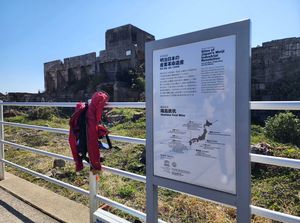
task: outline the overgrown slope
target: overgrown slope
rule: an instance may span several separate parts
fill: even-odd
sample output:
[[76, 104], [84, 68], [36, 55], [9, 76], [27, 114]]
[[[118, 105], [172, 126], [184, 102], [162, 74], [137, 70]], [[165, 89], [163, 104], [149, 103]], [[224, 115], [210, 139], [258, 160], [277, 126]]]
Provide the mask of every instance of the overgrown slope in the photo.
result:
[[[268, 166], [259, 164], [252, 167], [252, 204], [262, 207], [300, 216], [300, 172], [293, 169]], [[221, 205], [217, 205], [191, 196], [159, 188], [159, 214], [162, 219], [169, 222], [235, 222], [235, 210]], [[88, 168], [79, 173], [75, 173], [73, 164], [68, 162], [64, 168], [53, 168], [53, 159], [25, 151], [17, 150], [5, 145], [7, 159], [26, 167], [88, 190]], [[145, 199], [146, 193], [144, 184], [105, 172], [100, 176], [99, 193], [109, 198], [139, 210], [145, 212]], [[11, 127], [5, 127], [5, 139], [13, 142], [64, 155], [71, 156], [66, 135], [57, 134], [40, 131]], [[105, 158], [104, 165], [145, 175], [145, 164], [141, 162], [144, 146], [117, 142], [113, 142], [114, 148], [108, 151], [102, 151]], [[145, 138], [145, 111], [136, 109], [115, 109], [110, 112], [109, 116], [114, 124], [110, 124], [111, 134]], [[273, 155], [300, 159], [300, 153], [298, 148], [294, 146], [275, 143], [265, 137], [264, 128], [257, 126], [252, 127], [252, 143], [264, 142], [269, 143], [272, 148]], [[55, 185], [8, 167], [7, 170], [19, 176], [69, 198], [87, 205], [88, 198]], [[28, 114], [4, 119], [7, 121], [63, 128], [68, 128], [68, 119], [59, 117], [58, 113], [46, 120], [30, 118]], [[111, 210], [132, 221], [137, 219], [116, 210]], [[253, 216], [252, 222], [270, 222], [272, 221]]]

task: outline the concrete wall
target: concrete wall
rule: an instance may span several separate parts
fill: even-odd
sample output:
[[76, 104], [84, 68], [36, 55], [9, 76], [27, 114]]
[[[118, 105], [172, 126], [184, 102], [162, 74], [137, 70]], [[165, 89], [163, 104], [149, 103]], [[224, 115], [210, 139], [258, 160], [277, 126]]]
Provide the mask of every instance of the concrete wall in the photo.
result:
[[[276, 88], [280, 82], [284, 81], [288, 81], [295, 77], [300, 75], [300, 38], [286, 38], [288, 39], [277, 40], [263, 43], [263, 45], [258, 47], [252, 48], [252, 100], [295, 100], [295, 98], [289, 98], [289, 96], [284, 96], [283, 92], [279, 91]], [[300, 96], [299, 98], [296, 100], [300, 100]]]
[[[154, 40], [154, 36], [132, 25], [128, 24], [123, 26], [112, 29], [106, 31], [105, 35], [106, 39], [106, 49], [101, 51], [98, 58], [95, 52], [83, 55], [67, 58], [65, 58], [63, 62], [61, 60], [57, 60], [45, 63], [44, 66], [45, 91], [48, 96], [56, 98], [57, 96], [68, 95], [63, 98], [72, 97], [72, 93], [76, 94], [79, 92], [70, 92], [70, 88], [77, 82], [85, 79], [89, 79], [89, 76], [94, 76], [105, 77], [104, 82], [111, 82], [111, 86], [115, 86], [113, 83], [117, 81], [117, 77], [126, 73], [130, 69], [134, 69], [141, 64], [144, 63], [145, 46], [145, 42]], [[121, 94], [113, 93], [116, 95], [123, 95]], [[118, 98], [113, 98], [113, 100], [118, 100]], [[124, 82], [121, 87], [124, 88]]]
[[93, 52], [88, 54], [67, 58], [64, 59], [64, 62], [57, 60], [45, 63], [44, 66], [45, 90], [48, 92], [62, 91], [63, 90], [74, 81], [79, 81], [86, 76], [91, 75], [96, 75], [96, 53]]
[[[132, 25], [127, 25], [107, 30], [105, 34], [106, 40], [106, 49], [101, 51], [98, 57], [95, 52], [88, 54], [67, 58], [62, 61], [58, 60], [44, 63], [45, 89], [47, 94], [54, 98], [58, 95], [65, 95], [64, 98], [70, 98], [74, 95], [82, 96], [87, 95], [88, 91], [76, 92], [72, 92], [72, 85], [77, 83], [92, 76], [98, 76], [102, 83], [96, 83], [98, 91], [101, 86], [110, 86], [109, 89], [114, 89], [110, 93], [116, 96], [111, 99], [116, 101], [120, 99], [119, 95], [125, 95], [116, 91], [127, 88], [125, 83], [119, 84], [114, 83], [125, 81], [119, 78], [127, 73], [129, 69], [134, 69], [145, 61], [145, 42], [154, 40], [154, 36]], [[252, 100], [300, 100], [300, 93], [298, 98], [295, 96], [291, 99], [289, 92], [282, 92], [285, 90], [279, 89], [279, 83], [287, 82], [299, 83], [299, 86], [291, 88], [300, 88], [300, 77], [298, 82], [294, 78], [300, 76], [300, 38], [288, 38], [286, 39], [276, 40], [264, 43], [260, 46], [252, 48], [252, 80], [251, 84], [252, 92]], [[297, 95], [297, 93], [292, 94]]]

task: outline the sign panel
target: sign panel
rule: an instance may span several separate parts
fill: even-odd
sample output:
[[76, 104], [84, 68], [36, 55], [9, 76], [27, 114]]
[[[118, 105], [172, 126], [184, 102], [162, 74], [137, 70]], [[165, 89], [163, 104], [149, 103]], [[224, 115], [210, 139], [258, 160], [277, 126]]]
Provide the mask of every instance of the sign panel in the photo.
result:
[[227, 36], [153, 51], [153, 151], [154, 175], [178, 181], [222, 191], [236, 195], [236, 181], [235, 102], [236, 64], [236, 35]]

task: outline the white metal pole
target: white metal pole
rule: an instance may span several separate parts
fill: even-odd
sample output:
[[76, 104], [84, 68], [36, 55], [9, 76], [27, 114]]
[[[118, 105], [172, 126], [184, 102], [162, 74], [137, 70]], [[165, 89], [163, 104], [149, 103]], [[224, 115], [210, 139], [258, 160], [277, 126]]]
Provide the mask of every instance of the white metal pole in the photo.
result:
[[[4, 145], [1, 141], [4, 140], [4, 125], [2, 124], [0, 124], [0, 154], [0, 159], [4, 159]], [[5, 164], [2, 162], [0, 162], [0, 180], [4, 180]], [[0, 122], [3, 122], [3, 105], [0, 105]], [[0, 102], [2, 102], [1, 100]]]
[[[0, 180], [4, 180], [5, 164], [6, 163], [0, 162]], [[0, 124], [0, 141], [4, 140], [4, 125], [2, 124]], [[0, 159], [4, 159], [4, 144], [0, 142]], [[2, 123], [3, 119], [3, 105], [0, 105], [0, 120]], [[0, 102], [2, 102], [1, 100]]]
[[94, 217], [93, 216], [94, 212], [98, 209], [98, 200], [96, 199], [97, 191], [97, 183], [96, 176], [98, 175], [94, 175], [92, 171], [90, 171], [89, 174], [89, 199], [90, 217], [90, 223], [94, 223], [95, 221]]

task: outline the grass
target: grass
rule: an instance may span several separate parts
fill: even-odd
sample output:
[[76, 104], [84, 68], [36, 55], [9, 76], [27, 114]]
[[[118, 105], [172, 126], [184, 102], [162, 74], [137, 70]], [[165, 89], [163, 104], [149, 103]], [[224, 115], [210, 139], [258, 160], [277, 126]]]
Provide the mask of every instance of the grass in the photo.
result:
[[[252, 204], [257, 206], [298, 216], [300, 216], [300, 171], [292, 168], [279, 167], [270, 165], [256, 164], [254, 169], [252, 167]], [[252, 125], [251, 128], [251, 140], [252, 144], [261, 143], [267, 143], [271, 146], [271, 150], [274, 156], [295, 159], [300, 159], [300, 150], [297, 146], [290, 144], [284, 144], [275, 142], [265, 136], [264, 127]]]
[[300, 214], [300, 197], [299, 193], [300, 189], [300, 175], [299, 171], [295, 171], [287, 170], [277, 174], [276, 175], [258, 179], [255, 179], [251, 182], [253, 183], [252, 198], [252, 203], [258, 206], [263, 207], [277, 211], [299, 216]]
[[[274, 210], [300, 216], [300, 171], [292, 169], [260, 164], [252, 168], [252, 204]], [[159, 188], [159, 217], [168, 222], [214, 222], [218, 223], [229, 222], [235, 222], [236, 214], [235, 210], [221, 205], [217, 205], [197, 198], [162, 188]], [[53, 169], [53, 159], [27, 151], [17, 150], [5, 145], [7, 159], [25, 167], [44, 174], [53, 172], [64, 173], [55, 175], [57, 179], [88, 190], [88, 167], [79, 173], [75, 173], [73, 164], [68, 162], [64, 168]], [[145, 213], [146, 205], [145, 201], [146, 193], [145, 184], [114, 175], [107, 172], [102, 172], [99, 183], [99, 193], [104, 196]], [[57, 134], [48, 132], [11, 127], [5, 127], [5, 139], [11, 141], [43, 150], [69, 156], [71, 155], [66, 135]], [[145, 165], [139, 161], [144, 150], [144, 146], [118, 142], [113, 142], [113, 149], [102, 152], [105, 158], [104, 165], [105, 165], [139, 174], [145, 175]], [[143, 110], [133, 109], [113, 109], [110, 114], [124, 117], [109, 127], [111, 134], [145, 138], [145, 116]], [[296, 146], [276, 143], [266, 137], [263, 128], [259, 126], [251, 126], [252, 133], [251, 140], [252, 144], [264, 142], [269, 144], [273, 147], [272, 154], [279, 156], [300, 159], [300, 151]], [[13, 168], [7, 167], [8, 171], [23, 178], [83, 204], [88, 205], [88, 198], [79, 194], [19, 171]], [[68, 119], [54, 116], [47, 120], [40, 119], [32, 120], [25, 115], [4, 119], [8, 121], [68, 129]], [[137, 219], [113, 208], [113, 212], [132, 221]], [[270, 222], [272, 221], [255, 216], [251, 222]]]
[[[122, 121], [111, 127], [110, 130], [113, 134], [117, 134], [119, 135], [132, 137], [145, 138], [146, 136], [146, 132], [145, 111], [140, 109], [115, 109], [110, 112], [111, 115], [118, 115], [124, 117]], [[133, 120], [134, 115], [141, 116], [138, 120]]]

